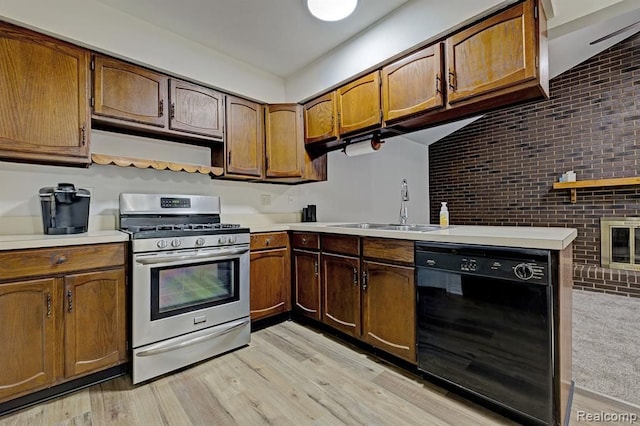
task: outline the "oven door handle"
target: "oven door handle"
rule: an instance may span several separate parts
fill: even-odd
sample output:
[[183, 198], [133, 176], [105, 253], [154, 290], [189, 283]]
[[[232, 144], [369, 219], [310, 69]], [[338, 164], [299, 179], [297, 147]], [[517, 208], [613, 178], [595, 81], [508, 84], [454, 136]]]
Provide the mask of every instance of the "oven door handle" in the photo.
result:
[[212, 253], [210, 252], [199, 254], [179, 255], [148, 258], [139, 258], [135, 260], [138, 263], [143, 265], [156, 264], [180, 261], [197, 260], [221, 260], [229, 256], [240, 255], [249, 251], [248, 247], [243, 249], [225, 250]]
[[185, 347], [190, 346], [227, 334], [248, 324], [251, 321], [248, 319], [244, 319], [239, 322], [229, 323], [229, 326], [221, 330], [217, 330], [211, 333], [186, 340], [177, 343], [173, 342], [169, 343], [161, 343], [141, 352], [137, 353], [136, 356], [141, 357], [145, 357], [159, 354], [181, 349]]

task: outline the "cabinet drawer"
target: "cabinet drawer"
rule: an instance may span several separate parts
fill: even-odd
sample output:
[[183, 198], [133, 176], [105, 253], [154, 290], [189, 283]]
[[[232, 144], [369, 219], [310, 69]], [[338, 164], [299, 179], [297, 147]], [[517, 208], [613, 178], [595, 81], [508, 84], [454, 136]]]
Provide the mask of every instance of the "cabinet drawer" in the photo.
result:
[[359, 240], [359, 236], [341, 235], [322, 235], [321, 240], [321, 247], [323, 252], [328, 252], [344, 254], [358, 256], [360, 253]]
[[380, 238], [365, 237], [363, 240], [363, 257], [367, 258], [413, 264], [414, 262], [414, 241]]
[[320, 246], [319, 241], [319, 235], [314, 233], [308, 233], [294, 232], [292, 235], [292, 245], [294, 248], [307, 249], [312, 249], [319, 250]]
[[117, 243], [115, 244], [101, 244], [77, 246], [70, 246], [41, 249], [17, 250], [0, 252], [0, 275], [0, 280], [31, 276], [50, 275], [115, 266], [124, 265], [126, 260], [125, 243]]
[[250, 238], [250, 250], [253, 251], [267, 249], [271, 249], [278, 248], [287, 247], [288, 243], [288, 236], [286, 232], [276, 232], [274, 233], [264, 233], [252, 234]]

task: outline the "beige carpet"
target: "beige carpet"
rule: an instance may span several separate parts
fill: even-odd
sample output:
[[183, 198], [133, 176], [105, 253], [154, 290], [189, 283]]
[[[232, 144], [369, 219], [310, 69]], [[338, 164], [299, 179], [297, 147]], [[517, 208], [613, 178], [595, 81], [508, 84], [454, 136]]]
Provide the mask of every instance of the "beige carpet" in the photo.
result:
[[591, 390], [640, 406], [640, 298], [632, 298], [578, 290], [573, 291], [573, 376], [577, 386]]

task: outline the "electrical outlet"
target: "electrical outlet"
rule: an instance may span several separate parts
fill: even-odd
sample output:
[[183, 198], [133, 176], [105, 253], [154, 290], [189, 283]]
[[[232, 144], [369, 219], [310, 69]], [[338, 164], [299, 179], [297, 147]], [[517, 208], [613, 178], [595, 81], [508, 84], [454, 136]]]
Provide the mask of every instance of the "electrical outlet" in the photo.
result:
[[271, 204], [271, 195], [269, 194], [261, 194], [261, 205], [266, 206], [272, 205]]

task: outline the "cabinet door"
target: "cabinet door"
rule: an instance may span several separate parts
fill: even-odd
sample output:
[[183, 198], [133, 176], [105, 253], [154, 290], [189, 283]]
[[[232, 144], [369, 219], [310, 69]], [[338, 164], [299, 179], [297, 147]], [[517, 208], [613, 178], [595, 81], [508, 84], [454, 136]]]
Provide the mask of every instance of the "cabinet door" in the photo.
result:
[[534, 0], [514, 6], [467, 29], [454, 35], [446, 40], [447, 88], [448, 103], [453, 104], [483, 94], [497, 91], [536, 78], [537, 73], [536, 60], [536, 39], [534, 11]]
[[305, 144], [309, 144], [334, 140], [338, 138], [337, 121], [337, 111], [336, 92], [331, 92], [304, 104]]
[[89, 51], [7, 24], [0, 23], [0, 158], [16, 159], [28, 161], [89, 164], [90, 111], [88, 103], [89, 95]]
[[442, 43], [437, 44], [427, 47], [382, 69], [382, 83], [383, 117], [385, 121], [392, 121], [425, 112], [443, 106], [442, 67]]
[[323, 294], [322, 304], [323, 308], [323, 322], [343, 332], [355, 337], [359, 337], [361, 329], [360, 290], [359, 281], [360, 272], [359, 263], [359, 258], [335, 255], [321, 254], [322, 267], [321, 271]]
[[127, 359], [126, 344], [126, 293], [125, 270], [123, 268], [108, 271], [84, 273], [66, 276], [63, 297], [64, 323], [65, 339], [64, 337], [65, 376], [69, 378], [93, 372], [122, 363]]
[[167, 127], [167, 116], [164, 109], [168, 106], [168, 78], [164, 75], [114, 59], [97, 55], [94, 59], [94, 107], [93, 112], [95, 116], [101, 116], [160, 127]]
[[291, 307], [290, 297], [291, 289], [291, 271], [289, 250], [285, 248], [280, 249], [251, 252], [250, 273], [251, 280], [250, 291], [250, 309], [251, 319], [255, 320], [276, 314], [290, 311]]
[[304, 158], [303, 124], [302, 117], [302, 107], [297, 104], [282, 104], [278, 105], [267, 105], [265, 113], [265, 147], [266, 177], [301, 177], [303, 172]]
[[58, 374], [59, 356], [58, 337], [56, 323], [58, 319], [58, 312], [55, 307], [58, 296], [55, 292], [55, 279], [41, 279], [0, 285], [0, 346], [0, 361], [2, 365], [2, 372], [0, 376], [0, 401], [7, 400], [36, 389], [45, 387], [55, 382]]
[[374, 346], [414, 363], [416, 362], [416, 343], [415, 332], [416, 328], [415, 309], [415, 303], [414, 268], [390, 265], [375, 262], [363, 261], [363, 268], [366, 279], [362, 290], [363, 304], [363, 336], [364, 340]]
[[337, 89], [338, 113], [338, 126], [340, 135], [345, 135], [381, 126], [380, 80], [380, 72], [376, 71]]
[[294, 287], [295, 297], [294, 310], [301, 314], [317, 320], [321, 320], [320, 287], [320, 253], [301, 251], [293, 251], [294, 273]]
[[222, 94], [214, 90], [179, 80], [169, 79], [170, 91], [170, 118], [169, 125], [170, 129], [203, 135], [219, 139], [223, 139], [224, 125], [224, 99]]
[[230, 96], [226, 96], [226, 128], [227, 132], [225, 144], [226, 152], [226, 174], [258, 177], [262, 177], [264, 160], [263, 113], [263, 107], [256, 103]]

